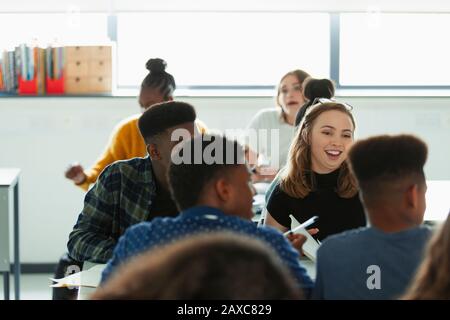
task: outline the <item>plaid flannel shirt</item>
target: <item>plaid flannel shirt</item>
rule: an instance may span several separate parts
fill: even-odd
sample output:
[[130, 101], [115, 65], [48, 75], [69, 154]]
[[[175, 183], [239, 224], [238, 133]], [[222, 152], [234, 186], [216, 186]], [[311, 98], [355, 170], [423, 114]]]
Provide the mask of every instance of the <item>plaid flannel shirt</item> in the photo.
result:
[[69, 254], [72, 258], [81, 262], [88, 261], [99, 263], [106, 263], [111, 257], [115, 246], [119, 238], [127, 228], [137, 223], [148, 220], [151, 205], [156, 192], [156, 188], [152, 170], [151, 161], [148, 156], [144, 158], [135, 158], [128, 160], [117, 161], [104, 169], [96, 183], [85, 196], [84, 207], [69, 237], [68, 246]]

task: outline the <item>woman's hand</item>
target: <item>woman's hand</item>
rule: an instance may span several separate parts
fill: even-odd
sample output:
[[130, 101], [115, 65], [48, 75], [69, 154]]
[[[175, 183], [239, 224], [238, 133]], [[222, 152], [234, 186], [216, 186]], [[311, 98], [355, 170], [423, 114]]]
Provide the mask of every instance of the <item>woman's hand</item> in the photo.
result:
[[65, 177], [71, 180], [76, 184], [81, 184], [85, 181], [87, 177], [82, 166], [78, 164], [72, 164], [66, 169], [65, 173]]
[[[307, 239], [305, 235], [293, 233], [291, 233], [287, 235], [287, 237], [293, 247], [298, 250], [299, 253], [302, 257], [304, 254], [302, 248], [303, 244], [305, 243]], [[312, 228], [307, 230], [310, 235], [314, 235], [318, 233], [320, 229], [316, 228]]]

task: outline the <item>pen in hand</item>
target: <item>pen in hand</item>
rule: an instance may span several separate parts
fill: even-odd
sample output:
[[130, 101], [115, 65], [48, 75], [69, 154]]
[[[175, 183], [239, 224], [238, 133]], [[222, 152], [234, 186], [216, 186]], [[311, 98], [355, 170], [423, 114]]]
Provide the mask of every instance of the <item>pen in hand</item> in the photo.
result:
[[306, 228], [311, 225], [317, 221], [319, 217], [317, 216], [313, 216], [313, 217], [309, 219], [292, 230], [286, 232], [284, 235], [287, 236], [290, 234], [292, 234], [298, 230], [302, 229], [303, 228], [307, 229]]

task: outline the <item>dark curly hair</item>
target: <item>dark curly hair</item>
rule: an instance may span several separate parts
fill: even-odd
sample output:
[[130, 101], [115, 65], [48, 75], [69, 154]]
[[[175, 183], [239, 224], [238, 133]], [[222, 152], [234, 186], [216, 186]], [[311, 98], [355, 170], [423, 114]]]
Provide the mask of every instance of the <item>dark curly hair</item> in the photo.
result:
[[168, 101], [159, 103], [146, 110], [140, 117], [138, 120], [138, 126], [141, 134], [147, 144], [149, 144], [151, 139], [155, 136], [172, 127], [186, 123], [195, 121], [196, 117], [195, 109], [188, 103], [177, 101]]
[[401, 184], [405, 181], [423, 184], [425, 183], [425, 177], [423, 169], [427, 158], [427, 146], [425, 142], [415, 136], [409, 135], [381, 135], [358, 141], [351, 148], [348, 155], [348, 163], [359, 185], [366, 206], [372, 206], [380, 202], [382, 196], [395, 194], [399, 184]]
[[172, 95], [176, 88], [174, 77], [169, 73], [165, 71], [167, 64], [163, 59], [157, 58], [153, 58], [148, 60], [146, 64], [146, 68], [149, 72], [142, 82], [141, 86], [141, 90], [148, 88], [157, 88], [163, 95], [166, 100]]
[[[175, 163], [173, 156], [168, 175], [170, 188], [173, 197], [180, 211], [193, 207], [198, 204], [198, 200], [206, 185], [219, 177], [226, 175], [229, 169], [240, 165], [245, 165], [245, 156], [244, 149], [238, 142], [219, 135], [206, 135], [204, 134], [183, 142], [179, 145], [178, 154], [179, 158], [184, 160], [180, 163]], [[208, 159], [205, 154], [211, 151], [211, 159]]]

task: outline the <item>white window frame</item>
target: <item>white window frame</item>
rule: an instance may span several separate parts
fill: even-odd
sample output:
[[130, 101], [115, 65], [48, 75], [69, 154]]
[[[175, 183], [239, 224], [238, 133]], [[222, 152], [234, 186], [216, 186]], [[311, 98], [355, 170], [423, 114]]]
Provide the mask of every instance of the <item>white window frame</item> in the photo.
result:
[[[402, 1], [378, 0], [375, 7], [372, 0], [355, 1], [351, 0], [343, 0], [338, 2], [331, 0], [316, 1], [312, 0], [272, 0], [263, 2], [259, 0], [230, 0], [226, 2], [215, 0], [194, 0], [187, 2], [183, 0], [154, 0], [150, 1], [132, 0], [101, 0], [93, 2], [89, 0], [43, 0], [38, 3], [33, 0], [3, 1], [0, 11], [4, 13], [34, 13], [38, 12], [57, 13], [64, 13], [70, 8], [78, 7], [83, 13], [103, 12], [108, 14], [107, 24], [108, 36], [111, 41], [117, 41], [117, 13], [137, 11], [141, 12], [152, 11], [196, 11], [203, 10], [255, 12], [275, 12], [330, 13], [330, 76], [336, 83], [337, 94], [350, 96], [367, 95], [397, 95], [412, 96], [416, 95], [431, 96], [448, 96], [450, 92], [450, 85], [343, 85], [339, 83], [340, 71], [339, 61], [340, 53], [340, 13], [366, 13], [371, 11], [385, 13], [450, 13], [450, 1], [443, 0], [413, 1]], [[250, 96], [258, 96], [273, 95], [274, 86], [239, 86], [226, 88], [219, 86], [191, 86], [185, 89], [187, 95], [205, 96], [218, 95]], [[139, 88], [123, 88], [119, 87], [117, 92], [124, 91], [134, 94]]]

